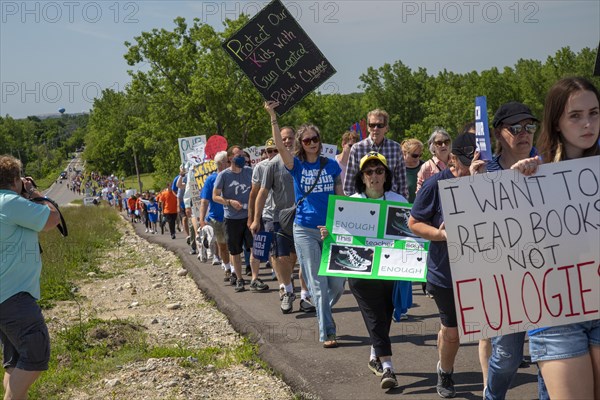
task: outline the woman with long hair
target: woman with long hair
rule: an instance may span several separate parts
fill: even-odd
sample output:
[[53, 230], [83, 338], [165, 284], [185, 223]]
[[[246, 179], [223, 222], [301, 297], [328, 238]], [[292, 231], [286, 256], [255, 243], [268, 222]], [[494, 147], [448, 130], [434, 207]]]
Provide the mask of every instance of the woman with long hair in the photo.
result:
[[[560, 79], [550, 89], [546, 98], [541, 132], [537, 144], [542, 158], [536, 157], [520, 161], [512, 167], [527, 175], [534, 174], [542, 160], [546, 162], [556, 162], [600, 155], [600, 96], [597, 88], [585, 78], [577, 77]], [[550, 397], [558, 399], [600, 399], [600, 318], [595, 320], [541, 328], [529, 331], [529, 344], [532, 361], [537, 362]], [[592, 247], [598, 243], [590, 243]]]
[[343, 184], [340, 177], [341, 169], [336, 161], [320, 156], [322, 148], [321, 135], [317, 126], [310, 124], [304, 124], [297, 129], [295, 150], [293, 155], [284, 144], [277, 120], [275, 109], [280, 103], [270, 101], [265, 103], [265, 107], [271, 118], [272, 132], [277, 148], [286, 168], [291, 174], [294, 180], [295, 201], [297, 206], [293, 230], [296, 251], [303, 275], [308, 285], [316, 307], [320, 340], [325, 348], [337, 347], [336, 327], [332, 314], [332, 308], [343, 294], [345, 278], [318, 275], [323, 243], [318, 227], [325, 225], [328, 199], [331, 194], [343, 195]]

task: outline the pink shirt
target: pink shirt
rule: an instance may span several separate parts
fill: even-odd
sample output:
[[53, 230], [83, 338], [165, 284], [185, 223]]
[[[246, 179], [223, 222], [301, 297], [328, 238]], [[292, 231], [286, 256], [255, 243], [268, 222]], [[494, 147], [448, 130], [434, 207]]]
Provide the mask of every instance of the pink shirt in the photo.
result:
[[433, 175], [437, 173], [442, 171], [447, 168], [446, 164], [435, 156], [434, 156], [429, 160], [422, 165], [420, 170], [417, 175], [417, 179], [416, 194], [419, 191], [424, 181]]

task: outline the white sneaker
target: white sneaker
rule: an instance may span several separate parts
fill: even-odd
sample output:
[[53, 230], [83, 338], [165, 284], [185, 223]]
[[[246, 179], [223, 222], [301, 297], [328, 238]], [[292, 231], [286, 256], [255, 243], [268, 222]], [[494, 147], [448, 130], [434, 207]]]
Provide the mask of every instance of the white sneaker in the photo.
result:
[[218, 265], [222, 264], [222, 262], [219, 256], [215, 255], [213, 258], [212, 265]]
[[150, 231], [147, 229], [145, 229], [145, 233], [148, 233]]

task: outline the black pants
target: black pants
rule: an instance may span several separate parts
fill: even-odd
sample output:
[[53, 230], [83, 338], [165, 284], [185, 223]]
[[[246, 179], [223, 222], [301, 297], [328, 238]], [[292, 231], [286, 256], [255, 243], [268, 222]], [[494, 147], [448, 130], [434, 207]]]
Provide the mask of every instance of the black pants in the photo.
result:
[[165, 218], [166, 217], [168, 225], [169, 225], [169, 230], [171, 235], [175, 235], [175, 224], [177, 216], [177, 213], [174, 213], [170, 214], [164, 214]]
[[391, 343], [389, 335], [392, 319], [394, 307], [393, 300], [394, 281], [388, 280], [380, 280], [348, 278], [350, 290], [356, 299], [370, 337], [371, 343], [375, 350], [375, 354], [379, 356], [392, 356]]

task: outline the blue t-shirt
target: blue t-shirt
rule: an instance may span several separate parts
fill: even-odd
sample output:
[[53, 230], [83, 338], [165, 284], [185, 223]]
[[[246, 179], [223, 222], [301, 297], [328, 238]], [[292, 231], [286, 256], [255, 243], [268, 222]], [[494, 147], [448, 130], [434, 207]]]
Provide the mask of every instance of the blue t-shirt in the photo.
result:
[[215, 183], [215, 188], [221, 189], [223, 198], [229, 200], [237, 200], [242, 204], [243, 208], [239, 210], [225, 205], [224, 208], [224, 217], [228, 219], [244, 219], [248, 217], [248, 209], [249, 197], [251, 189], [252, 175], [252, 168], [245, 166], [239, 173], [235, 173], [229, 168], [224, 170], [218, 174]]
[[44, 204], [35, 203], [25, 199], [13, 191], [9, 190], [0, 190], [0, 303], [20, 292], [27, 292], [37, 299], [40, 299], [40, 277], [42, 265], [38, 239], [38, 234], [44, 227], [50, 214], [50, 208]]
[[205, 218], [205, 221], [216, 220], [214, 221], [222, 222], [224, 218], [224, 209], [222, 204], [214, 202], [212, 196], [215, 183], [218, 174], [215, 172], [207, 177], [202, 188], [200, 198], [204, 199], [209, 201], [209, 206], [208, 211]]
[[[428, 223], [435, 227], [439, 227], [443, 221], [442, 203], [439, 197], [438, 181], [453, 178], [455, 178], [450, 169], [448, 168], [427, 179], [417, 194], [411, 212], [412, 217], [419, 221]], [[432, 284], [444, 288], [452, 288], [452, 279], [450, 267], [448, 250], [446, 241], [431, 241], [430, 244], [427, 263], [428, 270], [427, 275], [427, 281]]]
[[[298, 205], [295, 219], [295, 223], [301, 226], [315, 229], [320, 225], [325, 225], [329, 195], [335, 194], [335, 180], [341, 173], [341, 169], [338, 163], [332, 159], [328, 159], [326, 164], [315, 187], [309, 195]], [[295, 203], [297, 203], [311, 188], [318, 174], [320, 167], [320, 159], [312, 163], [306, 162], [294, 157], [294, 165], [290, 172], [294, 180]]]

